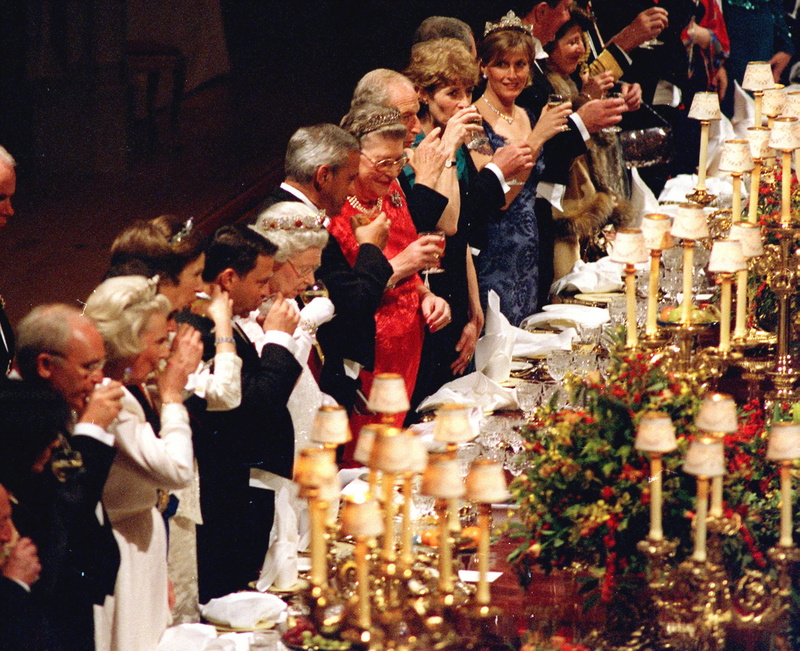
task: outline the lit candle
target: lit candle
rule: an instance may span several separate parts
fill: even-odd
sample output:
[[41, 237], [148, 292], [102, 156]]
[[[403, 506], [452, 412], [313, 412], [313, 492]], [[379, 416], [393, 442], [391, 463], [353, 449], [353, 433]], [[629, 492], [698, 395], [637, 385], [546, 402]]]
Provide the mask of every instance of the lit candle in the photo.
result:
[[365, 536], [358, 536], [356, 539], [356, 545], [354, 553], [354, 557], [356, 565], [357, 583], [358, 607], [358, 626], [365, 631], [371, 627], [371, 618], [369, 598], [369, 568], [367, 542]]
[[681, 323], [687, 326], [691, 326], [692, 322], [693, 299], [692, 294], [693, 269], [694, 259], [694, 240], [683, 240], [683, 311], [681, 317]]
[[389, 473], [384, 473], [383, 478], [383, 510], [385, 522], [384, 525], [383, 550], [383, 558], [388, 562], [392, 562], [396, 559], [395, 552], [394, 520], [396, 509], [394, 497], [394, 485], [395, 479], [393, 474]]
[[705, 562], [707, 558], [706, 546], [707, 530], [708, 500], [708, 478], [701, 476], [697, 480], [696, 516], [695, 543], [692, 558], [699, 562]]
[[663, 471], [662, 456], [660, 453], [650, 453], [650, 491], [651, 495], [650, 510], [651, 523], [649, 534], [649, 539], [655, 541], [663, 540], [662, 509], [663, 511], [662, 498], [662, 475]]
[[730, 350], [731, 314], [731, 304], [732, 300], [731, 289], [731, 274], [721, 274], [722, 279], [721, 288], [721, 308], [720, 336], [719, 351], [726, 352]]
[[627, 348], [636, 348], [638, 341], [636, 310], [636, 287], [635, 268], [631, 263], [626, 266], [626, 279], [625, 277], [626, 291], [627, 323], [626, 330], [627, 334], [626, 339]]
[[776, 118], [770, 134], [769, 147], [781, 151], [782, 157], [782, 201], [781, 224], [786, 227], [791, 221], [791, 199], [790, 195], [791, 185], [791, 152], [798, 148], [798, 139], [796, 131], [797, 118], [789, 117]]
[[748, 220], [752, 223], [757, 223], [758, 219], [757, 215], [759, 190], [761, 174], [763, 165], [762, 160], [758, 159], [754, 161], [754, 168], [751, 174], [750, 191], [750, 195], [748, 211]]
[[476, 600], [479, 605], [488, 605], [490, 602], [490, 591], [488, 579], [490, 538], [491, 504], [480, 504], [479, 509], [478, 524], [480, 534], [478, 548], [478, 564], [479, 578], [476, 595]]
[[751, 172], [750, 189], [750, 195], [748, 215], [748, 221], [752, 223], [757, 223], [758, 197], [761, 176], [764, 160], [772, 157], [774, 153], [769, 144], [771, 133], [770, 128], [760, 127], [750, 127], [747, 131], [747, 139], [750, 145], [751, 155], [754, 162], [754, 166]]
[[780, 473], [781, 495], [781, 509], [780, 532], [779, 545], [783, 547], [793, 547], [792, 516], [791, 477], [791, 461], [787, 460], [781, 462]]
[[723, 512], [723, 477], [714, 477], [711, 481], [711, 504], [709, 514], [713, 517], [721, 517]]
[[439, 590], [442, 595], [448, 595], [453, 593], [451, 534], [448, 513], [448, 508], [450, 500], [443, 500], [441, 499], [437, 501], [436, 507], [439, 529]]
[[649, 275], [647, 315], [646, 327], [645, 331], [647, 336], [654, 336], [657, 332], [657, 308], [658, 288], [661, 256], [662, 254], [660, 250], [651, 250], [651, 259]]
[[642, 416], [637, 427], [635, 445], [636, 449], [649, 454], [650, 460], [650, 524], [649, 539], [655, 541], [663, 540], [662, 513], [662, 476], [663, 470], [662, 455], [676, 449], [677, 445], [674, 426], [669, 415], [663, 412], [646, 412]]
[[773, 424], [770, 431], [766, 456], [768, 460], [780, 461], [780, 474], [781, 508], [779, 546], [784, 547], [793, 547], [792, 498], [791, 492], [792, 488], [791, 469], [792, 461], [800, 457], [800, 426], [792, 422], [779, 422]]
[[327, 586], [327, 550], [325, 538], [325, 517], [327, 509], [327, 504], [316, 497], [309, 497], [309, 508], [311, 531], [311, 582], [313, 586], [322, 587]]
[[701, 123], [701, 135], [698, 174], [698, 178], [696, 190], [705, 190], [706, 173], [708, 150], [710, 122], [703, 120]]
[[789, 226], [791, 219], [791, 151], [782, 151], [782, 207], [781, 222], [783, 226]]
[[736, 294], [737, 298], [735, 326], [733, 335], [735, 339], [744, 339], [747, 331], [746, 325], [747, 305], [748, 301], [747, 296], [747, 282], [748, 272], [746, 269], [737, 272], [737, 290]]

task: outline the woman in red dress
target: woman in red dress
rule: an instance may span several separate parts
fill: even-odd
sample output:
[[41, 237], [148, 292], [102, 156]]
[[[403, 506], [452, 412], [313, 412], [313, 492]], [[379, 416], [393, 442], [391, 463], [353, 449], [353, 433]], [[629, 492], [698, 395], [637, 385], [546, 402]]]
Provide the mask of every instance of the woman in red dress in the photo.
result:
[[[358, 175], [353, 184], [353, 190], [339, 215], [332, 218], [329, 231], [338, 241], [349, 262], [354, 264], [358, 251], [358, 244], [354, 236], [352, 222], [371, 220], [384, 212], [390, 224], [388, 240], [383, 251], [394, 270], [376, 314], [376, 344], [374, 372], [361, 371], [362, 392], [368, 396], [374, 374], [387, 372], [398, 373], [403, 376], [409, 396], [413, 391], [420, 359], [424, 327], [435, 331], [450, 323], [449, 305], [426, 288], [417, 272], [434, 264], [441, 253], [435, 236], [418, 236], [410, 215], [405, 195], [396, 180], [406, 161], [403, 145], [405, 130], [397, 110], [363, 103], [352, 109], [344, 119], [342, 125], [359, 139], [361, 146], [361, 160]], [[355, 415], [352, 425], [355, 433], [366, 423], [376, 422], [375, 417]], [[397, 416], [397, 424], [401, 426], [403, 414]]]

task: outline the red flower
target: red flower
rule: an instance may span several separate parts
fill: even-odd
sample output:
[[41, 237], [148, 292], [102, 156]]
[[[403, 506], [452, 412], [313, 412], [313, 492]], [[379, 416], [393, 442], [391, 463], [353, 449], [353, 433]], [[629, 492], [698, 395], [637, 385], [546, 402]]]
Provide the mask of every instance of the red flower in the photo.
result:
[[606, 500], [610, 500], [614, 495], [614, 493], [613, 489], [609, 486], [604, 486], [601, 492], [602, 497]]

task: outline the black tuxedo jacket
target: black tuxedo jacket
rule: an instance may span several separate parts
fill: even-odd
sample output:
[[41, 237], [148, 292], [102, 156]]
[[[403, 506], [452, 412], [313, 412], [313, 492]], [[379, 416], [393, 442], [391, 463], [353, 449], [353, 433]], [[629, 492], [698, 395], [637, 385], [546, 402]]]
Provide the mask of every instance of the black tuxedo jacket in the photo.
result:
[[81, 455], [83, 468], [62, 482], [49, 472], [35, 476], [25, 485], [12, 490], [18, 503], [14, 505], [13, 516], [21, 535], [30, 537], [37, 546], [42, 569], [40, 579], [32, 586], [32, 596], [38, 609], [45, 615], [49, 649], [83, 651], [94, 648], [93, 604], [103, 604], [105, 596], [113, 594], [120, 560], [119, 551], [107, 514], [103, 513], [103, 524], [97, 519], [97, 508], [108, 473], [116, 453], [116, 449], [88, 436], [78, 435], [70, 438], [70, 447]]
[[272, 492], [249, 487], [250, 468], [257, 467], [291, 479], [294, 453], [294, 433], [287, 401], [303, 369], [287, 348], [274, 344], [266, 344], [260, 356], [252, 343], [234, 328], [236, 351], [242, 362], [242, 398], [240, 406], [230, 411], [202, 413], [194, 433], [195, 455], [198, 463], [203, 524], [197, 528], [200, 603], [247, 587], [248, 582], [256, 579], [268, 547], [274, 509], [274, 497]]
[[[345, 375], [343, 360], [348, 359], [357, 362], [369, 370], [373, 369], [376, 337], [375, 315], [393, 269], [381, 250], [370, 244], [361, 244], [355, 263], [351, 266], [336, 239], [331, 235], [322, 253], [321, 265], [315, 276], [327, 286], [336, 313], [335, 318], [318, 328], [317, 337], [325, 357], [325, 362], [319, 380], [320, 388], [350, 410], [355, 400], [357, 383]], [[283, 201], [300, 201], [296, 196], [278, 186], [261, 207], [262, 211], [275, 203]]]
[[44, 626], [41, 617], [41, 612], [37, 610], [31, 595], [21, 586], [15, 582], [0, 575], [0, 639], [0, 646], [5, 649], [12, 649], [16, 651], [44, 651], [48, 648], [44, 635]]

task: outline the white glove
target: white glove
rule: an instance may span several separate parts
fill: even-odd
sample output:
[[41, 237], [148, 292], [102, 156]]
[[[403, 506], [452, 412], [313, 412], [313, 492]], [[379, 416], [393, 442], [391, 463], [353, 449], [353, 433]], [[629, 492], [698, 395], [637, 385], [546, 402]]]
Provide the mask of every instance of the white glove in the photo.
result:
[[330, 299], [325, 297], [316, 297], [300, 311], [301, 325], [305, 329], [310, 329], [314, 330], [321, 325], [329, 321], [333, 318], [335, 310], [334, 306]]

